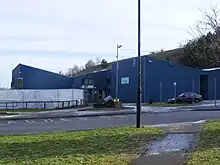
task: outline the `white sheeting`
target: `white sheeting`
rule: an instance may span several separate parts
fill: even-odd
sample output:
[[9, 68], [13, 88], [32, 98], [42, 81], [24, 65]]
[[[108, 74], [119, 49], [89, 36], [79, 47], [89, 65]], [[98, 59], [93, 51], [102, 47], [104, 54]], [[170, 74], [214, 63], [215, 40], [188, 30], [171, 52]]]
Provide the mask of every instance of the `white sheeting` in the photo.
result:
[[[84, 94], [83, 89], [59, 89], [57, 90], [0, 90], [0, 109], [5, 109], [6, 107], [5, 102], [16, 101], [20, 102], [33, 101], [63, 101], [78, 100], [79, 102], [84, 99]], [[28, 104], [28, 108], [43, 108], [44, 106], [43, 104], [29, 103]], [[62, 103], [52, 103], [48, 104], [47, 102], [46, 107], [47, 108], [52, 108], [61, 107], [62, 105]], [[27, 105], [16, 104], [18, 105], [14, 104], [15, 108], [20, 109], [18, 108], [23, 108]], [[8, 109], [14, 108], [13, 107], [13, 105], [8, 103]], [[66, 101], [65, 106], [69, 105], [68, 104]], [[74, 101], [71, 105], [75, 104], [75, 102]]]

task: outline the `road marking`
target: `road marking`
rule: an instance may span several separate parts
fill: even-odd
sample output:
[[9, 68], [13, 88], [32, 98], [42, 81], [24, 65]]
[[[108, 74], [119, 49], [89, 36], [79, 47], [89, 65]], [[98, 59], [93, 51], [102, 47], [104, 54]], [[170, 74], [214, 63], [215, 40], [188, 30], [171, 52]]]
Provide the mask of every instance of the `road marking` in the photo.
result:
[[110, 119], [112, 117], [106, 116], [101, 116], [98, 118], [106, 119]]
[[13, 121], [8, 121], [8, 124], [12, 124], [11, 123], [15, 124], [17, 122]]
[[31, 120], [25, 120], [26, 123], [35, 123], [35, 121]]
[[176, 126], [181, 126], [186, 125], [199, 124], [203, 123], [207, 120], [201, 120], [192, 122], [191, 121], [187, 122], [173, 123], [165, 124], [161, 124], [151, 125], [149, 126], [156, 127], [161, 127]]
[[77, 119], [81, 120], [87, 120], [87, 118], [81, 117]]
[[63, 121], [69, 121], [67, 119], [61, 118], [59, 119]]
[[122, 118], [126, 118], [128, 116], [117, 115], [114, 117]]
[[51, 122], [53, 122], [53, 120], [51, 119], [47, 119]]
[[44, 122], [48, 123], [49, 122], [53, 122], [53, 120], [51, 119], [44, 119], [43, 118]]

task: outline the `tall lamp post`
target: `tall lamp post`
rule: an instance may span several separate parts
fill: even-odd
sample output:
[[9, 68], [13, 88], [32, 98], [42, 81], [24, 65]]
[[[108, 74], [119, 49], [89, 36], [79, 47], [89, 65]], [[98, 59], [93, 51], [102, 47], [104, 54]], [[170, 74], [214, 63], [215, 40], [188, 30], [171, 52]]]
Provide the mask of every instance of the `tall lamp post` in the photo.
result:
[[117, 58], [116, 66], [117, 64], [116, 69], [116, 102], [118, 99], [118, 85], [119, 77], [118, 79], [119, 75], [119, 64], [118, 59], [119, 49], [123, 46], [118, 44], [117, 45], [117, 51], [116, 60]]
[[138, 0], [138, 63], [137, 68], [138, 66], [137, 73], [137, 77], [138, 81], [136, 82], [138, 82], [137, 87], [137, 102], [136, 107], [137, 111], [136, 120], [136, 127], [139, 128], [140, 128], [141, 124], [141, 118], [140, 120], [141, 114], [141, 0]]

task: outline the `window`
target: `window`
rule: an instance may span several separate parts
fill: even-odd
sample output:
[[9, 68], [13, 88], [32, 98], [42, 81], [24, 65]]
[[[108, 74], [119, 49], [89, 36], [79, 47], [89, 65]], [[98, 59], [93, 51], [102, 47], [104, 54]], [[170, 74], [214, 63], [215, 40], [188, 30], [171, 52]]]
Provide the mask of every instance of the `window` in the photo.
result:
[[93, 79], [87, 78], [85, 78], [83, 84], [84, 85], [94, 85], [94, 83]]
[[181, 97], [182, 97], [186, 94], [184, 93], [183, 93], [178, 96]]

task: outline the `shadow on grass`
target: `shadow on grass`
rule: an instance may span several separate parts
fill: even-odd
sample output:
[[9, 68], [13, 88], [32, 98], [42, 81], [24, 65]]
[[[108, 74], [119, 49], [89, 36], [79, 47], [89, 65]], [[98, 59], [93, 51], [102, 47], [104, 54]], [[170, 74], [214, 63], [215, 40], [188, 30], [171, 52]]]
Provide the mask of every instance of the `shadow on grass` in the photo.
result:
[[[20, 161], [27, 160], [34, 160], [42, 158], [48, 158], [57, 156], [60, 157], [70, 156], [70, 155], [74, 157], [90, 155], [101, 155], [108, 154], [106, 155], [127, 154], [134, 154], [134, 151], [137, 147], [140, 142], [140, 137], [136, 135], [131, 134], [127, 134], [105, 135], [99, 135], [88, 137], [77, 137], [70, 139], [71, 138], [66, 139], [62, 138], [54, 140], [46, 138], [44, 139], [39, 139], [39, 141], [27, 142], [21, 141], [23, 142], [11, 143], [4, 143], [0, 142], [0, 152], [1, 156], [0, 160], [10, 161], [14, 161], [16, 160]], [[148, 134], [145, 136], [145, 140], [149, 140], [157, 136], [155, 134]], [[144, 136], [142, 135], [141, 140]]]

